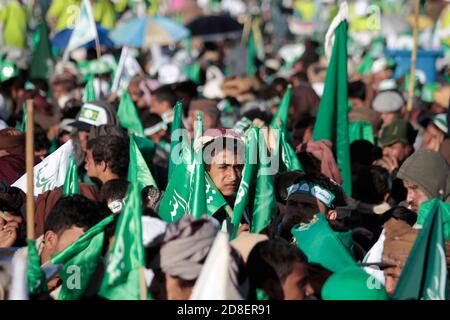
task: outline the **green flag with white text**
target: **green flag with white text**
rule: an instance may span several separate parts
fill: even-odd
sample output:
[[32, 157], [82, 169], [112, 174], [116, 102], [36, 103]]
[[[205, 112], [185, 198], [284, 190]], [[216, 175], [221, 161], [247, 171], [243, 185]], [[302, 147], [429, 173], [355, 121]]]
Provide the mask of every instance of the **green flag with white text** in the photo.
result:
[[78, 167], [76, 163], [75, 157], [72, 155], [70, 157], [68, 170], [66, 176], [63, 187], [63, 193], [65, 196], [70, 195], [79, 194], [79, 190], [78, 171]]
[[74, 300], [82, 298], [88, 286], [100, 259], [105, 237], [104, 228], [114, 220], [114, 216], [110, 215], [88, 230], [79, 238], [68, 247], [55, 255], [51, 259], [51, 264], [64, 264], [63, 268], [60, 273], [60, 277], [62, 281], [61, 291], [58, 297], [59, 300]]
[[141, 193], [136, 183], [131, 182], [124, 210], [120, 213], [115, 232], [114, 243], [107, 259], [106, 271], [99, 293], [100, 296], [112, 300], [139, 300], [141, 296], [140, 268], [145, 268], [145, 254], [142, 236], [142, 206]]

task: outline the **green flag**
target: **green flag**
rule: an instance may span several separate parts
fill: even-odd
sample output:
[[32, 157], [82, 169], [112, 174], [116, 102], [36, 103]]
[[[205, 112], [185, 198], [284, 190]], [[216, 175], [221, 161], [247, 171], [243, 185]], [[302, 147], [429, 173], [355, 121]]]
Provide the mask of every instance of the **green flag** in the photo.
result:
[[[205, 171], [203, 159], [203, 151], [202, 146], [198, 146], [198, 150], [195, 151], [194, 156], [194, 169], [192, 183], [192, 192], [190, 196], [189, 207], [189, 212], [194, 218], [199, 219], [202, 215], [207, 213], [206, 206], [206, 200], [205, 193], [206, 187], [205, 182]], [[202, 115], [199, 111], [196, 117], [197, 125], [195, 134], [194, 145], [198, 144], [199, 139], [202, 137], [203, 131], [203, 120]]]
[[28, 253], [27, 260], [28, 262], [27, 275], [28, 291], [30, 295], [36, 295], [48, 292], [47, 283], [45, 275], [41, 268], [41, 264], [40, 259], [38, 252], [36, 248], [35, 240], [27, 240]]
[[99, 261], [104, 242], [104, 228], [114, 220], [114, 216], [110, 215], [85, 232], [82, 236], [65, 249], [53, 256], [50, 260], [52, 264], [64, 264], [63, 268], [60, 273], [62, 285], [58, 300], [74, 300], [82, 298], [89, 284]]
[[113, 246], [108, 258], [105, 276], [100, 288], [99, 295], [110, 300], [136, 300], [141, 298], [140, 294], [141, 290], [140, 273], [140, 269], [145, 267], [145, 255], [142, 236], [142, 212], [141, 193], [136, 183], [131, 183], [124, 210], [120, 213], [115, 233], [115, 237]]
[[127, 90], [123, 95], [120, 102], [118, 109], [118, 113], [117, 113], [121, 126], [128, 130], [129, 134], [130, 132], [139, 136], [144, 136], [144, 132], [143, 127], [138, 115], [137, 110]]
[[274, 174], [270, 159], [268, 155], [268, 150], [263, 136], [261, 132], [259, 132], [258, 143], [258, 166], [256, 174], [256, 185], [253, 209], [253, 216], [251, 228], [251, 233], [258, 233], [268, 226], [276, 209], [276, 201], [274, 189], [274, 183], [273, 178]]
[[96, 100], [96, 95], [94, 85], [94, 76], [92, 75], [91, 74], [88, 78], [88, 80], [85, 86], [84, 97], [84, 102], [91, 102], [95, 100]]
[[367, 122], [363, 121], [356, 121], [354, 122], [349, 123], [349, 142], [350, 144], [355, 141], [358, 140], [365, 140], [370, 142], [375, 145], [375, 141], [371, 124]]
[[434, 199], [426, 203], [421, 205], [421, 209], [425, 204], [428, 214], [422, 229], [419, 233], [401, 274], [393, 296], [394, 300], [448, 300], [449, 297], [447, 265], [445, 248], [444, 225], [444, 215], [448, 216], [450, 209], [450, 204]]
[[134, 138], [135, 142], [141, 153], [148, 167], [150, 168], [153, 162], [153, 159], [156, 153], [157, 145], [154, 141], [146, 137], [144, 137], [134, 136]]
[[257, 72], [257, 68], [255, 64], [255, 61], [257, 57], [257, 50], [254, 39], [253, 31], [250, 31], [248, 40], [247, 45], [247, 76], [255, 76]]
[[258, 137], [259, 129], [253, 126], [249, 131], [247, 135], [245, 162], [242, 174], [242, 178], [238, 190], [234, 206], [234, 213], [232, 221], [233, 227], [233, 231], [230, 238], [232, 241], [237, 236], [237, 232], [244, 212], [253, 197], [254, 192], [253, 187], [254, 178], [257, 168], [257, 159]]
[[132, 135], [130, 135], [129, 157], [128, 180], [132, 183], [136, 183], [140, 191], [146, 186], [152, 186], [157, 187], [156, 183], [135, 141], [135, 137]]
[[168, 176], [171, 177], [174, 171], [175, 167], [174, 160], [180, 158], [181, 149], [177, 147], [182, 142], [183, 136], [181, 131], [182, 127], [182, 120], [183, 116], [182, 109], [182, 102], [178, 100], [174, 108], [174, 116], [173, 121], [171, 125], [171, 134], [170, 151], [169, 168], [169, 172]]
[[280, 128], [278, 123], [272, 127], [274, 133], [276, 138], [276, 143], [275, 148], [272, 153], [272, 161], [276, 158], [280, 167], [279, 172], [282, 172], [298, 170], [303, 171], [303, 168], [294, 150], [286, 140], [286, 136], [284, 132]]
[[334, 232], [329, 225], [324, 214], [316, 214], [317, 220], [303, 226], [297, 226], [292, 229], [292, 233], [295, 238], [297, 246], [305, 253], [310, 263], [316, 263], [333, 272], [338, 272], [352, 266], [356, 267], [357, 265], [352, 255], [352, 248], [353, 244], [351, 231], [347, 232]]
[[[340, 168], [343, 180], [343, 189], [349, 195], [351, 195], [351, 178], [348, 117], [347, 74], [347, 32], [348, 24], [346, 19], [340, 21], [337, 27], [334, 31], [334, 41], [330, 61], [327, 69], [324, 92], [321, 100], [313, 133], [313, 140], [328, 140], [332, 142], [337, 159], [338, 168]], [[340, 14], [334, 19], [339, 18]]]
[[282, 99], [275, 115], [271, 123], [271, 128], [278, 128], [283, 131], [285, 134], [287, 129], [288, 115], [290, 103], [291, 98], [292, 86], [293, 85], [289, 84], [285, 93]]
[[63, 187], [63, 193], [65, 196], [70, 195], [79, 194], [78, 170], [78, 167], [74, 155], [70, 156], [70, 157], [68, 170], [66, 176]]
[[32, 59], [30, 67], [30, 78], [49, 79], [52, 72], [53, 64], [53, 60], [48, 34], [48, 28], [43, 15], [40, 24], [37, 31], [39, 35], [39, 40], [36, 47], [34, 49], [32, 55]]

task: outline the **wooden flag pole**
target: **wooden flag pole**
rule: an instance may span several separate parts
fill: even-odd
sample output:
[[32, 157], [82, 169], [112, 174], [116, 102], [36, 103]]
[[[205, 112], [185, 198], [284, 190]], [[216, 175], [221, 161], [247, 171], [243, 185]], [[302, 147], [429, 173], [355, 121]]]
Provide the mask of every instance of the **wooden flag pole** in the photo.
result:
[[27, 225], [27, 240], [35, 240], [34, 225], [34, 176], [33, 172], [34, 164], [34, 111], [33, 100], [27, 100], [26, 103], [26, 162], [27, 184], [26, 203]]
[[415, 84], [416, 62], [417, 58], [418, 36], [419, 18], [419, 14], [420, 0], [416, 0], [415, 3], [414, 21], [413, 34], [413, 46], [411, 58], [410, 79], [409, 88], [409, 92], [407, 104], [407, 111], [406, 116], [408, 120], [412, 111], [413, 105], [414, 94]]
[[146, 283], [145, 276], [144, 268], [140, 268], [139, 270], [140, 276], [140, 296], [141, 300], [147, 300], [147, 287]]

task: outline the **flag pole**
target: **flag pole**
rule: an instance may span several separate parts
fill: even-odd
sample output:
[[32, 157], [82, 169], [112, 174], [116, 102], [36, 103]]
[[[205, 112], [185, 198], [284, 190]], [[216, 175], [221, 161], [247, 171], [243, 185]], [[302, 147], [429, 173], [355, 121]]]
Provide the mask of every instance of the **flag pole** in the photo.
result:
[[26, 201], [27, 223], [27, 240], [35, 240], [34, 227], [34, 176], [33, 172], [34, 162], [34, 111], [33, 100], [27, 100], [26, 103], [26, 161], [27, 183], [27, 197]]
[[410, 79], [409, 88], [409, 92], [407, 104], [407, 109], [406, 118], [409, 119], [412, 111], [414, 95], [415, 83], [416, 62], [417, 58], [418, 36], [419, 14], [420, 0], [415, 0], [414, 24], [413, 33], [413, 47], [411, 57]]
[[142, 268], [139, 268], [140, 278], [140, 296], [141, 300], [147, 300], [147, 288], [145, 279], [145, 275], [144, 268], [140, 267]]

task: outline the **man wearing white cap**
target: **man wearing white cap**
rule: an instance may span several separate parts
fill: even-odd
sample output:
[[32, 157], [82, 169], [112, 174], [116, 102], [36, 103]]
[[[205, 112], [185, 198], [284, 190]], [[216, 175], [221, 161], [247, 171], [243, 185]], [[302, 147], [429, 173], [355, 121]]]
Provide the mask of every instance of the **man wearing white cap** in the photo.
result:
[[401, 93], [395, 90], [388, 90], [386, 91], [382, 91], [377, 94], [372, 104], [373, 109], [381, 114], [380, 116], [382, 123], [381, 127], [383, 128], [387, 126], [397, 119], [401, 118], [405, 111], [405, 101]]
[[445, 138], [445, 136], [448, 132], [447, 114], [442, 113], [432, 116], [429, 123], [426, 128], [422, 138], [422, 142], [421, 147], [427, 149], [438, 152], [440, 147]]

